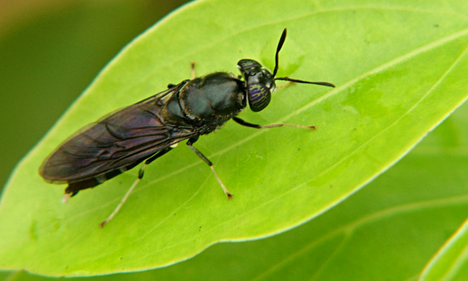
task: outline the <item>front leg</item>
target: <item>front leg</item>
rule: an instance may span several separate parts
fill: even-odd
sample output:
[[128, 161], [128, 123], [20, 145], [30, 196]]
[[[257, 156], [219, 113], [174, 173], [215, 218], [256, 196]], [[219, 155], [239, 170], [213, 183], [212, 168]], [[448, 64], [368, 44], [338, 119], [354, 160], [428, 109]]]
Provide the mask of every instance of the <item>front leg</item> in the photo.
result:
[[288, 124], [280, 123], [265, 125], [260, 125], [247, 122], [237, 117], [233, 117], [232, 119], [240, 125], [252, 128], [261, 129], [279, 127], [292, 127], [310, 129], [316, 129], [316, 127], [315, 125], [309, 126], [304, 125]]

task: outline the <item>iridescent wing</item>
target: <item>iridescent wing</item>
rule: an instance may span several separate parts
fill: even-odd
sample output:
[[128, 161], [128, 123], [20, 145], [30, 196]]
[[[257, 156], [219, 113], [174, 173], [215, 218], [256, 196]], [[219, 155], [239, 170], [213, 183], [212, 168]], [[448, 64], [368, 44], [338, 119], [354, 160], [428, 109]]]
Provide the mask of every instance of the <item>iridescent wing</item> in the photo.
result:
[[94, 186], [121, 173], [134, 167], [146, 159], [163, 149], [196, 135], [190, 128], [180, 129], [165, 123], [161, 116], [160, 111], [166, 99], [179, 90], [186, 83], [182, 83], [154, 96], [120, 110], [88, 126], [70, 138], [58, 148], [44, 161], [39, 170], [40, 175], [48, 182], [57, 183], [81, 183], [81, 189]]

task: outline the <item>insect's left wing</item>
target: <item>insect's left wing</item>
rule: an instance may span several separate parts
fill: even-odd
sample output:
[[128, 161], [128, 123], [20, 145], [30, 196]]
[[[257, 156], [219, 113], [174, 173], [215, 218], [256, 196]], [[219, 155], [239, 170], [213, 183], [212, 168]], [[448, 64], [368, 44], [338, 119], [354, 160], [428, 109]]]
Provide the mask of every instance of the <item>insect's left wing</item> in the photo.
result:
[[[161, 95], [157, 95], [125, 108], [110, 115], [87, 127], [72, 137], [63, 144], [46, 159], [38, 171], [45, 180], [55, 183], [81, 183], [88, 182], [81, 189], [94, 186], [105, 180], [113, 177], [135, 166], [162, 149], [194, 136], [195, 132], [189, 128], [181, 129], [165, 123], [160, 113], [162, 103], [160, 99]], [[180, 88], [176, 87], [161, 93], [166, 97], [168, 91], [172, 93]]]

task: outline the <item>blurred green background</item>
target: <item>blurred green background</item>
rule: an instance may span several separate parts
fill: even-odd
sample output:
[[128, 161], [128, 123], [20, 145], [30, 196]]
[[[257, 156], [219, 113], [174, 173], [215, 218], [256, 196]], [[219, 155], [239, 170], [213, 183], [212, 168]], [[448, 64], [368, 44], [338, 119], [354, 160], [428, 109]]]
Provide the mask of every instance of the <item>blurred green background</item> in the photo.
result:
[[0, 0], [0, 156], [0, 187], [4, 186], [10, 173], [18, 162], [42, 137], [67, 108], [88, 85], [103, 67], [131, 40], [176, 8], [184, 4], [186, 0], [23, 0]]

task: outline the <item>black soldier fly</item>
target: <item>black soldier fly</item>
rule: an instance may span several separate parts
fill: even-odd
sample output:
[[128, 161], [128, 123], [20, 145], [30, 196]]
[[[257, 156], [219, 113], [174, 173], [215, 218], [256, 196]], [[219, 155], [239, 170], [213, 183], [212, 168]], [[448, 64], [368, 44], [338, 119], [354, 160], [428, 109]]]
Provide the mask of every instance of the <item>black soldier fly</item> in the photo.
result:
[[283, 77], [277, 77], [279, 54], [286, 37], [286, 29], [284, 29], [276, 50], [274, 71], [272, 73], [253, 59], [241, 59], [237, 65], [242, 75], [237, 77], [231, 73], [217, 72], [189, 80], [185, 80], [176, 85], [170, 83], [166, 90], [116, 112], [83, 129], [62, 144], [44, 161], [39, 169], [39, 173], [48, 183], [68, 183], [63, 200], [65, 202], [81, 190], [94, 187], [144, 162], [139, 171], [138, 176], [117, 207], [101, 224], [102, 227], [113, 218], [137, 184], [143, 178], [145, 166], [167, 153], [183, 140], [187, 140], [186, 144], [208, 165], [228, 198], [232, 197], [213, 167], [212, 162], [193, 146], [201, 135], [209, 134], [231, 119], [243, 126], [259, 129], [286, 126], [312, 129], [316, 126], [307, 126], [287, 124], [272, 124], [264, 126], [250, 123], [236, 117], [248, 104], [252, 111], [259, 112], [267, 106], [276, 87], [275, 80], [283, 80], [292, 83], [303, 83], [334, 87], [332, 83], [306, 81]]

